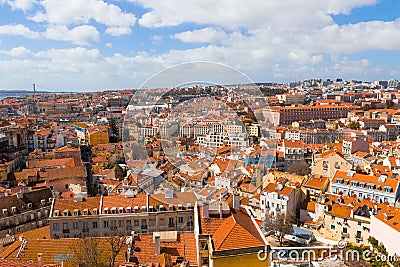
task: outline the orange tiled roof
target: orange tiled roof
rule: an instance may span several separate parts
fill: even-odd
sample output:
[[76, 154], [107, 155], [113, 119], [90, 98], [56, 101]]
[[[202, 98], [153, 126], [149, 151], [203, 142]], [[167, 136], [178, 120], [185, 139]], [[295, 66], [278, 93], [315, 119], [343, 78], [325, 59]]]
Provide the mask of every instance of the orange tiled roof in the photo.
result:
[[241, 209], [240, 211], [231, 210], [232, 214], [228, 217], [223, 219], [215, 218], [211, 218], [205, 219], [201, 217], [201, 227], [202, 233], [210, 233], [214, 242], [215, 250], [222, 250], [237, 249], [246, 247], [263, 246], [264, 244], [263, 240], [251, 219], [245, 211]]
[[281, 195], [284, 195], [289, 196], [294, 190], [295, 189], [287, 186], [284, 186], [281, 190], [277, 190], [278, 184], [276, 183], [269, 183], [264, 189], [264, 191], [271, 192], [275, 192]]
[[325, 185], [329, 182], [329, 178], [327, 177], [319, 177], [319, 178], [311, 176], [312, 177], [308, 178], [304, 185], [304, 187], [307, 187], [322, 190]]
[[[392, 209], [380, 214], [374, 216], [377, 218], [377, 219], [386, 224], [397, 231], [400, 232], [400, 211], [397, 209], [392, 208]], [[387, 220], [385, 220], [385, 216], [387, 216]]]
[[337, 171], [332, 179], [332, 181], [336, 182], [338, 178], [342, 178], [346, 184], [350, 184], [352, 180], [353, 181], [364, 182], [367, 184], [372, 182], [375, 186], [375, 190], [384, 191], [384, 187], [386, 186], [390, 186], [392, 188], [393, 192], [397, 190], [399, 181], [395, 179], [390, 178], [386, 178], [384, 182], [379, 181], [379, 177], [375, 176], [361, 174], [355, 173], [352, 178], [347, 176], [347, 172]]

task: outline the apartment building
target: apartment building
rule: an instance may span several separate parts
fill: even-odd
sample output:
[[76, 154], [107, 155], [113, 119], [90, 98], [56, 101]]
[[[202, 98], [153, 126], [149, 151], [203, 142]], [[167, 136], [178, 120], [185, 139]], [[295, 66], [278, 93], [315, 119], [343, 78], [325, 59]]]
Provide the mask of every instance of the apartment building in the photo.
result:
[[167, 191], [163, 194], [139, 194], [135, 195], [129, 191], [122, 195], [115, 195], [96, 197], [84, 197], [78, 194], [71, 198], [59, 199], [55, 200], [51, 216], [49, 219], [51, 238], [62, 238], [96, 236], [106, 236], [121, 233], [125, 235], [129, 235], [133, 231], [140, 234], [150, 234], [157, 231], [170, 231], [187, 232], [193, 231], [193, 211], [195, 203], [197, 199], [193, 192], [176, 193], [172, 191]]
[[273, 183], [269, 183], [264, 189], [260, 196], [260, 200], [261, 220], [265, 220], [266, 214], [270, 214], [275, 215], [278, 213], [291, 213], [295, 214], [296, 207], [296, 203], [295, 188], [291, 187], [281, 184]]
[[336, 105], [327, 104], [323, 105], [308, 106], [304, 105], [282, 107], [271, 107], [271, 112], [278, 114], [271, 117], [278, 118], [277, 124], [285, 125], [289, 125], [294, 122], [299, 121], [316, 120], [320, 119], [325, 120], [332, 119], [347, 118], [347, 113], [351, 110], [358, 109], [358, 107], [349, 105]]
[[43, 189], [33, 190], [26, 188], [13, 195], [5, 196], [4, 192], [0, 192], [0, 206], [2, 210], [0, 212], [0, 235], [4, 237], [7, 234], [14, 235], [43, 226], [47, 224], [47, 218], [49, 217], [51, 205], [53, 200], [51, 190], [47, 188]]
[[331, 180], [330, 192], [347, 196], [355, 196], [360, 199], [368, 198], [379, 203], [387, 203], [393, 207], [400, 196], [400, 192], [399, 187], [400, 183], [398, 180], [391, 178], [384, 174], [379, 176], [359, 174], [352, 170], [347, 172], [337, 171]]
[[378, 214], [371, 217], [371, 229], [370, 236], [375, 238], [384, 245], [389, 255], [393, 256], [394, 255], [400, 255], [400, 211], [397, 209], [392, 209], [384, 213]]
[[202, 266], [206, 267], [211, 266], [217, 267], [230, 266], [269, 266], [269, 251], [262, 255], [266, 255], [265, 261], [261, 261], [258, 256], [260, 250], [263, 251], [268, 248], [268, 243], [261, 231], [259, 226], [253, 216], [252, 212], [247, 208], [240, 205], [240, 201], [237, 196], [234, 200], [233, 208], [230, 208], [228, 204], [224, 201], [205, 201], [195, 209], [195, 234], [197, 250], [197, 258], [198, 266]]

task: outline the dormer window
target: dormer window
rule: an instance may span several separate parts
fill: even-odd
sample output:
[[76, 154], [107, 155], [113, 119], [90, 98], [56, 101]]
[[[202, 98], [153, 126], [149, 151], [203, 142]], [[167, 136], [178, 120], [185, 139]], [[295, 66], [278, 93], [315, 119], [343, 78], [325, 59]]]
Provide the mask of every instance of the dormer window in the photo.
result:
[[97, 215], [98, 213], [98, 212], [97, 208], [94, 208], [92, 212], [93, 212], [93, 215]]
[[41, 202], [42, 205], [45, 205], [46, 203], [45, 199], [42, 199]]
[[178, 204], [178, 210], [183, 210], [183, 205], [182, 204]]
[[55, 218], [56, 217], [61, 215], [60, 214], [59, 210], [55, 210], [54, 213]]
[[107, 208], [104, 208], [104, 214], [109, 214], [109, 208], [105, 207]]
[[138, 213], [138, 208], [139, 210], [138, 206], [135, 206], [134, 209], [134, 213]]
[[27, 205], [29, 209], [32, 209], [32, 203], [28, 203]]
[[83, 212], [84, 215], [89, 215], [89, 213], [88, 209], [84, 209]]
[[390, 186], [384, 186], [384, 192], [388, 192], [388, 193], [392, 192], [392, 187]]
[[119, 213], [124, 213], [124, 208], [123, 207], [119, 207]]
[[79, 216], [79, 210], [77, 209], [75, 209], [73, 213], [75, 217], [76, 216]]
[[336, 183], [338, 183], [342, 184], [344, 181], [344, 179], [342, 178], [336, 178]]
[[17, 212], [17, 209], [14, 205], [12, 208], [12, 212], [15, 213]]
[[116, 214], [117, 212], [117, 211], [116, 207], [112, 207], [111, 212], [112, 214]]
[[8, 216], [8, 210], [7, 209], [3, 209], [3, 214], [7, 216]]
[[63, 212], [63, 216], [69, 216], [69, 210], [64, 210]]
[[132, 211], [132, 207], [128, 206], [126, 211], [127, 213], [131, 213]]

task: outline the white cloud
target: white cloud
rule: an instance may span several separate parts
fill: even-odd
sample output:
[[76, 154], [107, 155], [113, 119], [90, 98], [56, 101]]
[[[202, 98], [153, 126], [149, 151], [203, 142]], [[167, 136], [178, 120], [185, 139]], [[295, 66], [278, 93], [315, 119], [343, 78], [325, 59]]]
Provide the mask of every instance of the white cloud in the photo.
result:
[[334, 15], [341, 14], [348, 14], [350, 13], [352, 9], [368, 5], [372, 5], [376, 4], [378, 0], [354, 0], [350, 1], [346, 0], [329, 0], [328, 2], [327, 0], [328, 6], [327, 12], [330, 14], [336, 14]]
[[[231, 39], [231, 35], [219, 28], [206, 27], [198, 30], [189, 31], [178, 33], [173, 35], [173, 38], [181, 40], [182, 42], [191, 43], [226, 43], [230, 41]], [[241, 36], [241, 34], [237, 32], [231, 34]]]
[[342, 53], [356, 53], [364, 51], [376, 49], [381, 50], [398, 50], [400, 46], [400, 19], [389, 22], [377, 21], [361, 22], [356, 24], [338, 25], [334, 25], [328, 26], [304, 36], [296, 36], [297, 41], [301, 47], [305, 47], [316, 52], [322, 52], [335, 54]]
[[30, 50], [25, 47], [15, 47], [10, 50], [9, 54], [14, 57], [25, 57], [32, 56], [33, 54]]
[[65, 41], [69, 41], [75, 44], [82, 45], [87, 45], [91, 41], [99, 41], [99, 33], [94, 26], [86, 25], [77, 26], [71, 29], [68, 29], [67, 26], [57, 25], [51, 25], [45, 30], [44, 35], [47, 39]]
[[130, 27], [121, 27], [117, 26], [119, 27], [108, 27], [105, 32], [105, 33], [110, 35], [113, 36], [127, 35], [131, 34], [131, 30]]
[[107, 48], [112, 48], [113, 47], [112, 43], [106, 43], [105, 46]]
[[37, 3], [37, 0], [1, 0], [1, 4], [8, 4], [12, 9], [13, 10], [17, 10], [17, 9], [21, 10], [25, 12], [31, 10], [33, 6]]
[[32, 31], [28, 28], [25, 26], [21, 24], [16, 24], [12, 25], [8, 24], [10, 25], [1, 25], [0, 28], [0, 35], [6, 35], [23, 36], [23, 37], [32, 39], [39, 38], [39, 33]]
[[135, 26], [136, 18], [134, 14], [124, 12], [117, 5], [105, 3], [104, 1], [94, 0], [71, 0], [67, 1], [51, 0], [44, 0], [40, 2], [45, 10], [44, 12], [39, 12], [34, 15], [30, 19], [36, 22], [47, 22], [52, 25], [88, 24], [92, 20], [105, 25], [109, 28], [105, 31], [108, 34], [114, 35], [129, 34], [131, 33], [130, 27]]
[[271, 27], [284, 28], [291, 27], [295, 28], [310, 27], [316, 27], [331, 24], [332, 20], [330, 16], [326, 14], [327, 6], [327, 1], [313, 0], [286, 0], [288, 1], [274, 0], [265, 1], [253, 0], [244, 1], [236, 0], [217, 1], [209, 0], [195, 0], [191, 1], [181, 0], [172, 0], [168, 1], [158, 0], [130, 0], [141, 5], [145, 8], [150, 10], [143, 15], [139, 20], [139, 24], [146, 27], [155, 27], [174, 26], [179, 25], [185, 22], [193, 22], [202, 25], [209, 25], [209, 24], [231, 29], [244, 27], [250, 29], [258, 29], [266, 27]]

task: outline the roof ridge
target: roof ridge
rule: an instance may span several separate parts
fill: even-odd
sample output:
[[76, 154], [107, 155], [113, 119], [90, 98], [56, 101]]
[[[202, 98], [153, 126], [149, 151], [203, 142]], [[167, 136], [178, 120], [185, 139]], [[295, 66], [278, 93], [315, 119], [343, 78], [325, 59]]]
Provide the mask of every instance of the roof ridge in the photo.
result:
[[225, 221], [226, 223], [228, 219], [232, 219], [233, 221], [233, 223], [229, 230], [230, 231], [226, 231], [226, 234], [224, 234], [223, 238], [216, 249], [218, 250], [219, 246], [220, 248], [224, 242], [233, 230], [238, 223], [234, 220], [233, 215], [228, 218], [226, 218], [224, 222], [221, 224], [220, 225], [216, 231], [214, 232], [213, 237], [215, 237], [215, 234], [220, 232], [224, 233], [223, 231], [228, 228], [229, 225], [225, 226], [224, 225]]

